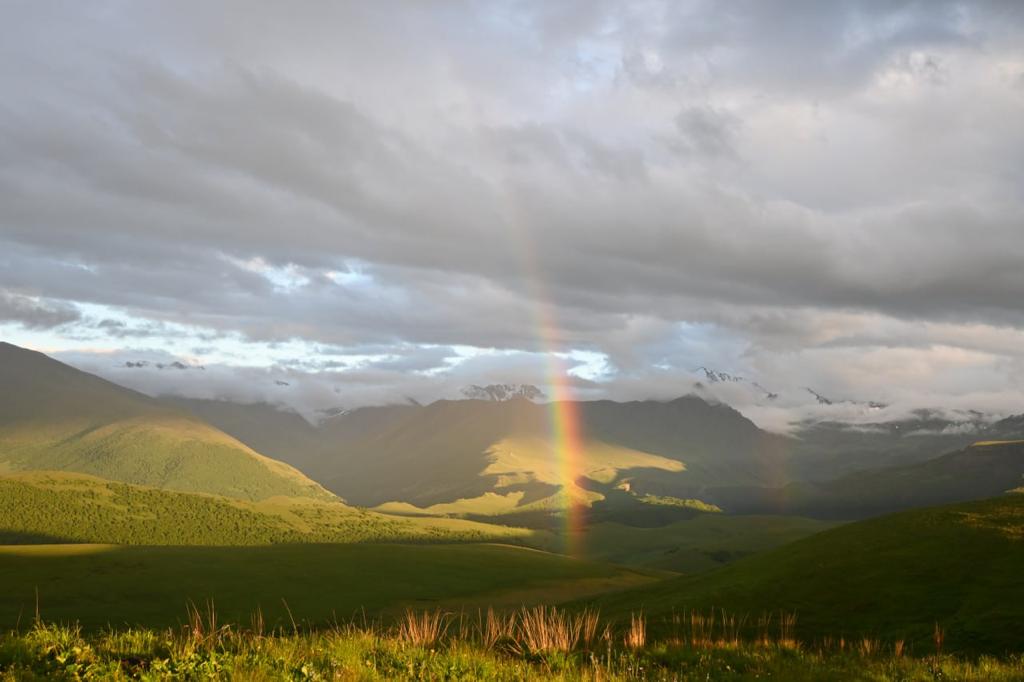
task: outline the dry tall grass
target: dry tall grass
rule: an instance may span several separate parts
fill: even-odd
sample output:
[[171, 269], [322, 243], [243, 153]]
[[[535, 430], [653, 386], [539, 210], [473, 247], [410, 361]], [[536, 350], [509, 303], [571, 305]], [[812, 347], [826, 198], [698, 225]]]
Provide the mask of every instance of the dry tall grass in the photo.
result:
[[205, 607], [202, 611], [193, 601], [187, 602], [186, 607], [187, 622], [184, 627], [185, 635], [181, 643], [186, 648], [194, 651], [209, 650], [222, 644], [225, 638], [230, 636], [232, 630], [230, 625], [218, 626], [217, 612], [214, 603], [211, 599], [205, 603]]
[[440, 611], [429, 611], [415, 612], [408, 609], [398, 622], [396, 636], [401, 641], [418, 646], [434, 647], [443, 639], [447, 632], [451, 619], [451, 615]]
[[532, 608], [522, 608], [518, 614], [516, 633], [518, 642], [525, 651], [530, 652], [571, 651], [579, 647], [589, 648], [596, 638], [599, 617], [597, 613], [587, 610], [577, 613], [564, 612], [554, 607], [537, 606]]
[[647, 630], [646, 621], [642, 613], [638, 614], [631, 614], [630, 625], [626, 632], [624, 642], [627, 648], [634, 649], [641, 649], [645, 647], [647, 640]]
[[933, 641], [937, 655], [941, 655], [945, 639], [945, 630], [936, 622], [934, 626], [933, 635]]
[[493, 608], [489, 607], [485, 614], [478, 611], [476, 627], [476, 637], [479, 644], [487, 650], [491, 650], [497, 647], [501, 642], [509, 642], [514, 638], [516, 630], [516, 621], [515, 614], [504, 614], [495, 612]]
[[880, 642], [878, 640], [867, 637], [863, 637], [859, 643], [859, 652], [864, 657], [871, 657], [877, 655], [881, 648]]
[[777, 644], [785, 648], [799, 648], [799, 643], [796, 639], [795, 634], [795, 629], [797, 618], [796, 613], [780, 613], [779, 618], [779, 634]]

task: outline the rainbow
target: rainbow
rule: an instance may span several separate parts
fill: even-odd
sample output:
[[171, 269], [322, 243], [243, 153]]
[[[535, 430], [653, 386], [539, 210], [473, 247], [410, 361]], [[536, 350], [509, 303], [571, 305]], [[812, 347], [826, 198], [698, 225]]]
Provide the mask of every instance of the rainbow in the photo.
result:
[[582, 556], [585, 518], [586, 500], [577, 482], [583, 471], [584, 448], [580, 407], [575, 398], [563, 361], [557, 351], [557, 329], [544, 315], [545, 323], [540, 325], [546, 362], [546, 382], [550, 392], [550, 399], [547, 404], [549, 421], [564, 499], [563, 522], [564, 554], [575, 557]]
[[517, 255], [523, 272], [526, 293], [533, 302], [533, 316], [541, 351], [545, 358], [545, 380], [549, 391], [548, 418], [564, 501], [563, 522], [564, 554], [576, 557], [582, 556], [585, 518], [587, 502], [584, 492], [576, 483], [583, 472], [584, 449], [580, 408], [575, 398], [563, 360], [564, 339], [560, 327], [555, 323], [551, 305], [545, 291], [543, 270], [539, 256], [541, 252], [532, 239], [526, 222], [519, 219], [520, 205], [512, 195], [507, 195], [505, 205], [508, 229], [503, 232], [511, 253]]

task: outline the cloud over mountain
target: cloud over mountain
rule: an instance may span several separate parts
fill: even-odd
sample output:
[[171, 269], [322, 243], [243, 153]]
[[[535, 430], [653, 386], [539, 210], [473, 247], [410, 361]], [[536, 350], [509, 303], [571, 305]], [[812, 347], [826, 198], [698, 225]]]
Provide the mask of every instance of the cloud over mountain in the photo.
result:
[[[0, 27], [0, 88], [9, 95], [0, 111], [0, 332], [6, 339], [48, 350], [112, 376], [137, 360], [207, 366], [205, 372], [131, 372], [150, 391], [247, 394], [291, 391], [304, 406], [438, 396], [470, 384], [546, 383], [553, 356], [583, 396], [664, 397], [691, 389], [693, 367], [704, 365], [774, 386], [812, 385], [823, 394], [903, 406], [944, 403], [1020, 412], [1024, 374], [1024, 128], [1019, 123], [1024, 104], [1024, 10], [1011, 2], [861, 2], [841, 3], [713, 2], [318, 5], [298, 11], [269, 3], [146, 6], [127, 3], [8, 7]], [[786, 421], [798, 405], [750, 403], [769, 420]]]

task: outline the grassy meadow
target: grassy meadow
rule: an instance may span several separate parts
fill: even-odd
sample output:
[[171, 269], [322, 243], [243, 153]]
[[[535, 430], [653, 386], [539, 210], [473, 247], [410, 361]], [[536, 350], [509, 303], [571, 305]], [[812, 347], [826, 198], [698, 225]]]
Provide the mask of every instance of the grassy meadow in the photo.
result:
[[320, 627], [358, 617], [379, 618], [409, 607], [469, 608], [557, 602], [648, 583], [660, 576], [648, 572], [571, 559], [535, 550], [501, 545], [475, 544], [438, 545], [376, 544], [289, 544], [252, 547], [131, 547], [108, 545], [0, 546], [0, 631], [29, 623], [38, 609], [44, 620], [65, 623], [77, 622], [90, 632], [111, 626], [161, 628], [181, 624], [187, 603], [214, 604], [223, 623], [248, 623], [252, 613], [260, 608], [269, 626], [297, 622]]

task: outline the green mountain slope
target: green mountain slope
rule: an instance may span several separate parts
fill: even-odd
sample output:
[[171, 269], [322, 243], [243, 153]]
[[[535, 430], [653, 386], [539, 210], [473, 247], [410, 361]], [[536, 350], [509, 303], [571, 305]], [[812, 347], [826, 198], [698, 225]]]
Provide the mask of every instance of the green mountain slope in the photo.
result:
[[336, 501], [305, 498], [276, 498], [255, 502], [202, 494], [191, 494], [104, 480], [81, 474], [62, 472], [25, 472], [0, 477], [0, 544], [49, 543], [106, 543], [132, 545], [251, 545], [281, 543], [339, 543], [395, 541], [491, 541], [544, 543], [544, 538], [528, 530], [455, 519], [399, 518], [350, 507]]
[[781, 610], [797, 613], [797, 634], [807, 638], [871, 635], [920, 643], [929, 641], [936, 622], [946, 630], [949, 648], [977, 651], [1004, 652], [1019, 646], [1020, 628], [1024, 615], [1024, 495], [1014, 494], [993, 499], [910, 511], [842, 526], [703, 574], [671, 580], [599, 599], [596, 603], [606, 614], [624, 616], [641, 609], [661, 628], [673, 612], [716, 607], [755, 618], [764, 612]]
[[917, 464], [859, 472], [822, 483], [795, 483], [779, 489], [724, 489], [709, 491], [708, 496], [726, 510], [741, 513], [764, 513], [793, 514], [823, 518], [846, 519], [863, 518], [899, 510], [991, 497], [1024, 485], [1024, 441], [982, 441], [971, 446]]
[[0, 342], [0, 468], [0, 472], [55, 470], [78, 472], [113, 480], [188, 492], [200, 492], [254, 500], [279, 496], [330, 499], [334, 496], [290, 466], [264, 456], [194, 416], [51, 359], [38, 353]]
[[298, 413], [265, 403], [242, 404], [223, 400], [192, 399], [173, 396], [161, 396], [160, 402], [196, 416], [205, 422], [229, 434], [254, 450], [269, 457], [288, 463], [302, 470], [308, 468], [310, 461], [323, 447], [321, 432]]

